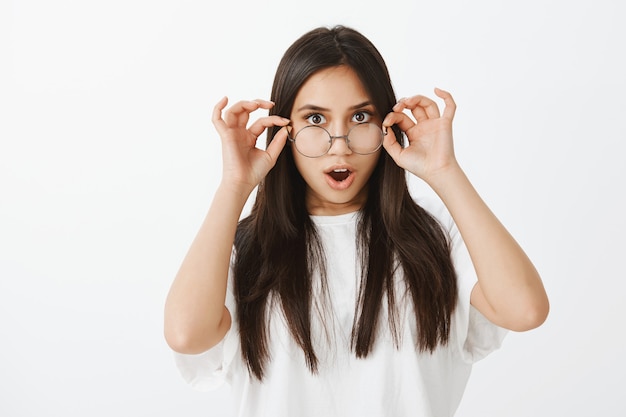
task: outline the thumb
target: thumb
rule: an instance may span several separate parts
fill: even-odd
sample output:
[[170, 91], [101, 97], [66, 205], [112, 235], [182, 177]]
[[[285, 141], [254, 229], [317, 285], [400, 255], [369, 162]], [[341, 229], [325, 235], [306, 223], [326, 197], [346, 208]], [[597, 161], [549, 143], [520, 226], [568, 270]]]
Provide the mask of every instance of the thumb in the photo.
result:
[[398, 159], [403, 149], [401, 144], [397, 140], [397, 138], [394, 131], [391, 127], [383, 126], [383, 132], [386, 132], [383, 141], [383, 146], [389, 155], [397, 162]]
[[269, 144], [266, 149], [267, 152], [270, 156], [273, 162], [275, 163], [283, 149], [286, 143], [287, 137], [288, 131], [287, 133], [287, 129], [284, 125], [275, 135], [272, 140]]

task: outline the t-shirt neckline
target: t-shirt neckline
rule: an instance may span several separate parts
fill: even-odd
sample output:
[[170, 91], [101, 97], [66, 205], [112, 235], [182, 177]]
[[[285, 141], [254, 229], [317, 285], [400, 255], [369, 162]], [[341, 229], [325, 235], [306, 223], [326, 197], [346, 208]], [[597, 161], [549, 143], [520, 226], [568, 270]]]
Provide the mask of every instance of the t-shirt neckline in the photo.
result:
[[357, 218], [359, 211], [356, 211], [338, 215], [310, 215], [311, 220], [317, 225], [336, 224], [340, 224], [351, 223]]

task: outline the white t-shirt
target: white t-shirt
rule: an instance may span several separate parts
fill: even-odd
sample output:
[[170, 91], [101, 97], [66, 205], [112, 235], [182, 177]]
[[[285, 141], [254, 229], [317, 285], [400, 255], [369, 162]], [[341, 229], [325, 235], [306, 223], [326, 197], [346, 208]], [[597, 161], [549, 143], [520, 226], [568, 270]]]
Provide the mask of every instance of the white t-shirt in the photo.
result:
[[[312, 216], [324, 245], [327, 264], [330, 308], [314, 308], [312, 328], [315, 351], [319, 360], [319, 372], [313, 375], [307, 368], [301, 348], [293, 341], [279, 308], [272, 308], [269, 341], [271, 358], [266, 365], [266, 374], [262, 383], [249, 375], [240, 352], [237, 324], [235, 320], [223, 341], [205, 353], [194, 355], [174, 354], [177, 365], [184, 379], [197, 389], [210, 390], [227, 383], [231, 386], [236, 416], [307, 417], [352, 416], [437, 417], [452, 416], [460, 403], [473, 363], [499, 347], [506, 332], [491, 323], [470, 305], [470, 293], [477, 279], [467, 250], [451, 218], [441, 203], [423, 200], [417, 202], [436, 217], [449, 232], [453, 242], [452, 257], [458, 279], [458, 303], [454, 312], [449, 343], [432, 353], [420, 353], [416, 350], [415, 320], [411, 302], [407, 301], [405, 311], [400, 310], [400, 348], [395, 347], [388, 328], [386, 312], [381, 318], [377, 340], [371, 353], [364, 359], [358, 359], [349, 347], [357, 295], [360, 269], [357, 264], [355, 236], [357, 215], [353, 213], [337, 216]], [[233, 317], [236, 306], [229, 290], [226, 303]], [[323, 315], [328, 326], [320, 326], [319, 315]]]

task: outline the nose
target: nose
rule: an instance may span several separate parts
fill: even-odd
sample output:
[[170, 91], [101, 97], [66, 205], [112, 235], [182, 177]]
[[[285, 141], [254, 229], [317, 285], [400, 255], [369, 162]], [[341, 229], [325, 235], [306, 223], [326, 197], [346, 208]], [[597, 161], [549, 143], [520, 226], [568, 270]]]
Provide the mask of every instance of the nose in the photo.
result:
[[337, 155], [346, 154], [351, 154], [352, 152], [348, 144], [348, 126], [343, 126], [334, 133], [346, 132], [343, 135], [339, 134], [330, 136], [331, 144], [328, 154], [333, 154]]
[[340, 135], [338, 136], [331, 136], [331, 146], [327, 154], [351, 154], [352, 152], [348, 144], [348, 135]]

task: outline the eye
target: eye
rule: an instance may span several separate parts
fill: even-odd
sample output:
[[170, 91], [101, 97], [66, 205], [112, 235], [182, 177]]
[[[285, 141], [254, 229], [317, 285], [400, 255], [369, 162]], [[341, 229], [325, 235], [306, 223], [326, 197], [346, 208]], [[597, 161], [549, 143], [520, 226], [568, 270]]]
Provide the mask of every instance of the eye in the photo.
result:
[[322, 124], [326, 122], [326, 118], [322, 115], [318, 113], [314, 113], [314, 114], [307, 115], [305, 119], [311, 124], [316, 125]]
[[359, 111], [353, 115], [352, 121], [358, 123], [364, 123], [369, 122], [372, 116], [369, 112], [363, 111]]

